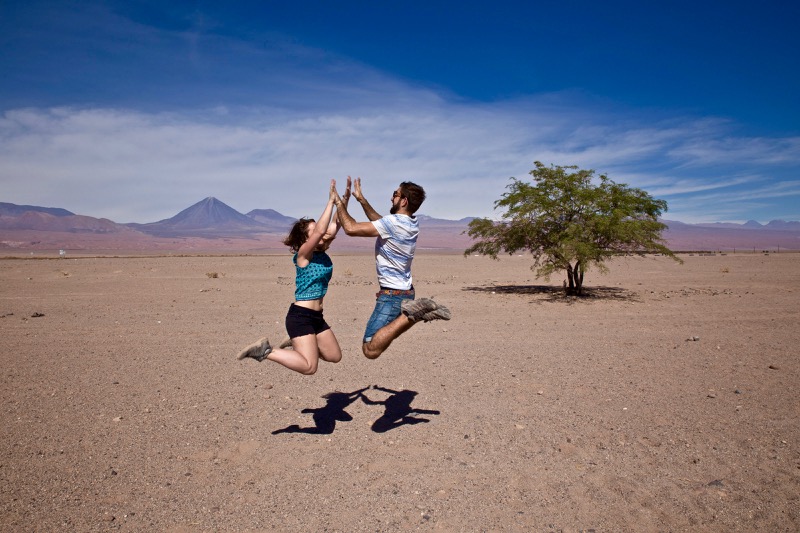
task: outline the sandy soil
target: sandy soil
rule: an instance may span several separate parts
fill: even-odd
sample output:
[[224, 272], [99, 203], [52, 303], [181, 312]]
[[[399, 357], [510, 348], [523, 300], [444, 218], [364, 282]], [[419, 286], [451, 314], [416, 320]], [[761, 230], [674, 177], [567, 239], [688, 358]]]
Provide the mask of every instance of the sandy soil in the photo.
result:
[[453, 321], [418, 324], [375, 362], [360, 355], [360, 340], [376, 291], [372, 260], [365, 254], [342, 255], [333, 250], [335, 277], [326, 301], [326, 314], [345, 352], [341, 364], [321, 364], [316, 376], [303, 377], [270, 362], [236, 361], [237, 350], [264, 334], [279, 342], [294, 285], [289, 256], [0, 259], [0, 337], [3, 435], [0, 444], [0, 531], [638, 531], [797, 531], [800, 527], [800, 327], [800, 254], [685, 256], [683, 266], [662, 257], [617, 259], [608, 274], [588, 273], [589, 298], [567, 299], [560, 292], [561, 280], [535, 280], [527, 257], [490, 258], [419, 254], [414, 265], [418, 296], [434, 296], [453, 310]]

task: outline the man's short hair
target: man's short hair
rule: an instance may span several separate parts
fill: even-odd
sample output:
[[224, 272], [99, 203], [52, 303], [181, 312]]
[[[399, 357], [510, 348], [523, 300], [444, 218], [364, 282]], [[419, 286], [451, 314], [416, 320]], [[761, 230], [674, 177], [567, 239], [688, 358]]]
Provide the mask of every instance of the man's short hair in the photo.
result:
[[401, 195], [407, 199], [408, 203], [408, 209], [412, 215], [417, 211], [424, 201], [426, 197], [425, 191], [421, 186], [409, 181], [405, 181], [400, 184]]

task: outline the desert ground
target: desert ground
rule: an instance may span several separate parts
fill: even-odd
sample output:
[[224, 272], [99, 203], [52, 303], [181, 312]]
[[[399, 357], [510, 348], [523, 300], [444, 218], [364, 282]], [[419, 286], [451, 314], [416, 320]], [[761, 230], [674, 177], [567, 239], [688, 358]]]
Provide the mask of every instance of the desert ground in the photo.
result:
[[618, 258], [607, 273], [587, 272], [585, 298], [564, 297], [560, 278], [535, 279], [528, 256], [491, 258], [419, 252], [413, 268], [418, 296], [433, 296], [452, 310], [453, 320], [417, 324], [377, 360], [366, 360], [359, 348], [376, 289], [373, 260], [368, 253], [336, 253], [334, 278], [325, 301], [325, 314], [344, 350], [340, 364], [321, 364], [315, 376], [300, 376], [272, 362], [238, 361], [235, 353], [264, 334], [279, 343], [284, 337], [283, 319], [293, 296], [294, 271], [288, 254], [108, 257], [43, 256], [0, 259], [0, 355], [2, 359], [2, 440], [0, 444], [0, 531], [333, 532], [434, 531], [615, 531], [800, 531], [800, 253], [683, 255], [684, 265], [664, 257]]

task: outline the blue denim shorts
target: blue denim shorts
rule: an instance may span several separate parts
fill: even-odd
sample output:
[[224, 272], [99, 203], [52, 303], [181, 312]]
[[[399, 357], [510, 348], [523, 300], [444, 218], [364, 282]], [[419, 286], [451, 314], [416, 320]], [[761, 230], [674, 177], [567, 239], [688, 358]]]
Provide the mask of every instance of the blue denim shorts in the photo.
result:
[[415, 299], [414, 291], [402, 291], [404, 294], [388, 294], [384, 291], [378, 292], [375, 307], [372, 314], [367, 323], [363, 341], [365, 343], [369, 342], [378, 330], [390, 323], [401, 314], [401, 305], [404, 300]]

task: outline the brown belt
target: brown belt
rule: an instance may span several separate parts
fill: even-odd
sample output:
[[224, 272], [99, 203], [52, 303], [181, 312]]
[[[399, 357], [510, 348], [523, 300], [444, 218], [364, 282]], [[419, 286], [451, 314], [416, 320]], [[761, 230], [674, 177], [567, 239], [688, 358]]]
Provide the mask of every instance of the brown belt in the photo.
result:
[[382, 294], [384, 295], [397, 296], [413, 296], [415, 293], [414, 289], [409, 290], [387, 289], [381, 288], [376, 294], [376, 298]]

